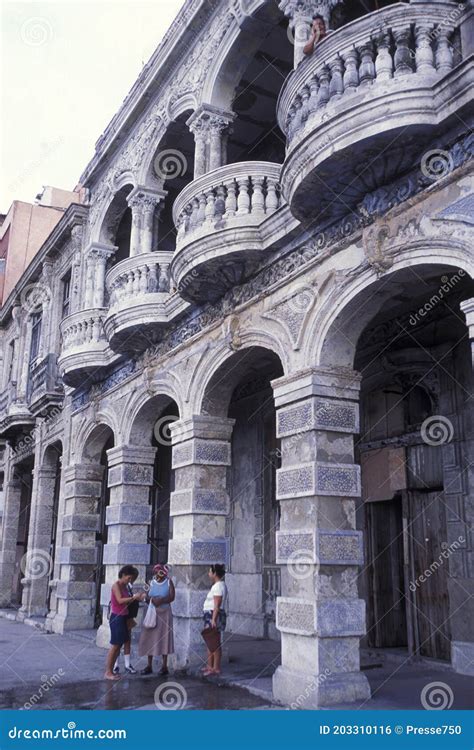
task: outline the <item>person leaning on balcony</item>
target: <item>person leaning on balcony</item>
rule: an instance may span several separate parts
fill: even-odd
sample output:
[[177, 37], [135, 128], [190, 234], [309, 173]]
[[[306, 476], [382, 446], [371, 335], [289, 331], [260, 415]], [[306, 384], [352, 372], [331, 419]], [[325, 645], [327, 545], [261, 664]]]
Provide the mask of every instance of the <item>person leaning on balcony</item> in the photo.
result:
[[127, 623], [129, 616], [128, 605], [134, 602], [143, 600], [144, 594], [140, 593], [130, 595], [127, 585], [131, 584], [134, 578], [136, 569], [131, 565], [126, 565], [120, 569], [117, 581], [113, 584], [111, 592], [111, 611], [109, 623], [111, 632], [110, 647], [107, 657], [106, 664], [105, 679], [114, 680], [120, 680], [120, 675], [113, 673], [113, 669], [120, 652], [122, 645], [129, 655], [130, 651], [130, 630]]
[[308, 41], [303, 49], [303, 53], [308, 56], [311, 56], [317, 43], [321, 41], [326, 35], [326, 26], [324, 20], [321, 16], [315, 16], [313, 19], [313, 23], [311, 29], [310, 37]]

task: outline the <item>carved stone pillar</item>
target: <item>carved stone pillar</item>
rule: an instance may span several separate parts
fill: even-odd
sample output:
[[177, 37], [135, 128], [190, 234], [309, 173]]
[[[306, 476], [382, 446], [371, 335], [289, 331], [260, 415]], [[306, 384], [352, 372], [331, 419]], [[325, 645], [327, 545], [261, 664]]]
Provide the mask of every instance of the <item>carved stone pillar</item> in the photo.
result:
[[57, 612], [50, 618], [52, 631], [62, 633], [67, 630], [92, 628], [94, 626], [96, 597], [95, 578], [97, 559], [96, 533], [99, 528], [98, 504], [101, 494], [104, 467], [100, 464], [78, 464], [64, 468], [64, 515], [62, 519], [62, 529], [56, 552], [56, 560], [60, 567], [59, 578], [56, 582], [56, 590]]
[[459, 305], [466, 318], [466, 322], [468, 327], [469, 333], [469, 337], [471, 345], [472, 358], [473, 370], [474, 368], [474, 298], [466, 300]]
[[151, 516], [151, 507], [149, 501], [150, 487], [153, 483], [153, 470], [156, 448], [146, 447], [118, 446], [110, 449], [107, 453], [109, 470], [108, 475], [108, 485], [110, 489], [110, 498], [106, 513], [106, 523], [108, 527], [107, 543], [104, 547], [103, 560], [106, 569], [105, 582], [101, 590], [101, 604], [104, 609], [104, 620], [97, 633], [97, 645], [106, 647], [109, 643], [110, 631], [106, 616], [106, 609], [110, 600], [111, 585], [117, 580], [119, 568], [126, 564], [137, 565], [139, 572], [139, 582], [145, 583], [146, 566], [150, 563], [150, 545], [148, 541], [148, 532]]
[[4, 505], [2, 527], [2, 541], [0, 553], [0, 607], [8, 607], [12, 601], [12, 595], [13, 583], [16, 567], [16, 551], [20, 508], [21, 504], [21, 481], [20, 477], [16, 475], [12, 468], [12, 475], [5, 485]]
[[94, 243], [88, 246], [86, 253], [86, 274], [84, 296], [84, 309], [101, 308], [104, 306], [105, 293], [105, 277], [107, 260], [119, 249], [115, 246], [103, 243]]
[[359, 671], [359, 639], [365, 632], [365, 603], [357, 597], [357, 568], [363, 561], [362, 532], [355, 530], [355, 498], [360, 495], [360, 469], [353, 462], [353, 434], [358, 432], [358, 396], [360, 376], [344, 368], [315, 368], [273, 381], [277, 417], [277, 435], [281, 440], [282, 465], [277, 474], [277, 494], [281, 507], [280, 529], [277, 535], [277, 563], [281, 564], [281, 597], [277, 599], [277, 627], [282, 637], [282, 663], [273, 676], [273, 691], [276, 698], [288, 704], [310, 709], [368, 698], [370, 694], [367, 678]]
[[21, 613], [25, 616], [43, 616], [47, 614], [47, 606], [48, 590], [52, 569], [52, 555], [51, 544], [53, 525], [58, 520], [53, 515], [56, 472], [55, 468], [44, 467], [33, 470], [33, 481], [30, 519], [27, 550], [27, 563], [24, 571]]
[[234, 113], [226, 112], [210, 105], [203, 105], [188, 119], [187, 124], [195, 139], [194, 180], [202, 175], [225, 164], [227, 141], [231, 125], [235, 117]]
[[204, 663], [204, 651], [201, 637], [203, 604], [209, 587], [208, 570], [210, 564], [227, 563], [229, 554], [229, 541], [227, 533], [226, 518], [229, 512], [229, 499], [226, 488], [227, 468], [231, 462], [231, 448], [230, 441], [234, 420], [207, 416], [196, 416], [170, 425], [173, 444], [173, 467], [175, 471], [175, 490], [171, 496], [170, 514], [173, 519], [173, 536], [169, 544], [169, 559], [176, 584], [176, 599], [173, 606], [176, 644], [176, 666], [185, 667]]
[[310, 37], [311, 27], [315, 16], [319, 16], [323, 18], [327, 32], [331, 29], [331, 15], [333, 8], [340, 4], [344, 0], [280, 0], [279, 7], [289, 19], [290, 28], [292, 33], [288, 37], [293, 39], [294, 49], [294, 68], [296, 69], [305, 56], [303, 50]]
[[157, 205], [164, 200], [167, 194], [166, 191], [152, 191], [146, 188], [136, 187], [131, 192], [127, 200], [129, 206], [132, 212], [132, 224], [130, 242], [130, 258], [137, 255], [152, 252], [153, 248], [153, 244], [154, 216]]

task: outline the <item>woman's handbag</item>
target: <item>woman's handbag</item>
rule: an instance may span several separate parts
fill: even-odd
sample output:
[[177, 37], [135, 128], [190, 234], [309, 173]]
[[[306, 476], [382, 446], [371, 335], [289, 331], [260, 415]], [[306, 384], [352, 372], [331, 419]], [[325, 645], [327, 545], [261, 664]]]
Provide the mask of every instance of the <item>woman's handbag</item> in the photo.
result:
[[156, 611], [154, 604], [150, 600], [146, 614], [143, 621], [143, 627], [147, 629], [152, 629], [156, 627], [157, 620]]
[[201, 634], [205, 642], [207, 647], [210, 652], [215, 652], [219, 648], [220, 644], [220, 634], [216, 628], [207, 627], [202, 630]]

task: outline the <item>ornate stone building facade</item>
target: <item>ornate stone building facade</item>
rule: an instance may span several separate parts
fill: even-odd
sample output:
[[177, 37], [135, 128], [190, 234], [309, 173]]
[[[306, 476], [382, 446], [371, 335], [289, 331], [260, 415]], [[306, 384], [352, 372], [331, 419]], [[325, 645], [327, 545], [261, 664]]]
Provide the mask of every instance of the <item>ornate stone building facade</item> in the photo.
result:
[[[314, 707], [369, 697], [368, 681], [360, 667], [361, 648], [405, 648], [408, 656], [444, 659], [460, 672], [473, 673], [472, 523], [474, 423], [472, 345], [474, 338], [472, 120], [474, 10], [470, 2], [428, 1], [362, 3], [320, 0], [188, 0], [100, 140], [80, 180], [87, 202], [70, 206], [0, 311], [4, 378], [0, 412], [5, 497], [0, 558], [0, 590], [3, 606], [18, 606], [18, 618], [38, 617], [54, 632], [97, 627], [97, 643], [106, 644], [109, 589], [123, 563], [138, 565], [142, 581], [151, 563], [169, 560], [178, 589], [174, 608], [178, 667], [191, 667], [201, 657], [200, 618], [209, 563], [227, 563], [231, 632], [281, 641], [281, 663], [273, 677], [274, 696], [282, 702]], [[326, 33], [309, 57], [303, 51], [315, 14], [325, 19]]]

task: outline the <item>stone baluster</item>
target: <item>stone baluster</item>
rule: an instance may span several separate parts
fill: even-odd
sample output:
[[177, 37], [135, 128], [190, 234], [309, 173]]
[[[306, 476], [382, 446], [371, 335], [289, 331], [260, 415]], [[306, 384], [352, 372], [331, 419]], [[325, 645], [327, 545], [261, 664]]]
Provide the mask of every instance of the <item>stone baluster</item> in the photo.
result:
[[200, 193], [198, 200], [199, 202], [199, 207], [197, 217], [197, 227], [202, 226], [205, 220], [206, 216], [206, 197], [205, 193]]
[[330, 78], [330, 68], [326, 65], [324, 65], [321, 70], [319, 77], [320, 88], [319, 89], [318, 104], [318, 108], [324, 107], [328, 103], [330, 96], [329, 90]]
[[373, 47], [371, 42], [362, 45], [359, 51], [361, 60], [359, 71], [360, 86], [368, 86], [372, 84], [375, 78], [375, 67], [373, 59]]
[[215, 210], [216, 220], [220, 220], [224, 216], [225, 212], [225, 207], [226, 193], [224, 185], [219, 185], [216, 189], [216, 197]]
[[[157, 274], [158, 267], [156, 263], [151, 263], [149, 269], [148, 275], [147, 292], [150, 293], [155, 293], [156, 291], [160, 291], [158, 287], [158, 272]], [[159, 268], [161, 269], [161, 265]]]
[[300, 119], [301, 125], [305, 123], [309, 114], [309, 107], [310, 89], [308, 85], [305, 85], [302, 90], [301, 97], [301, 106]]
[[449, 37], [453, 30], [446, 27], [440, 26], [436, 31], [436, 69], [439, 74], [444, 75], [452, 70], [453, 66], [453, 52], [452, 47], [449, 41]]
[[215, 197], [213, 189], [209, 189], [206, 193], [206, 209], [205, 213], [207, 226], [212, 227], [214, 226], [215, 206]]
[[434, 61], [434, 56], [431, 43], [432, 25], [417, 25], [415, 30], [416, 48], [416, 54], [415, 58], [416, 62], [416, 72], [425, 76], [432, 77], [436, 72]]
[[294, 101], [289, 108], [286, 125], [287, 135], [290, 140], [296, 131], [295, 130], [294, 124], [296, 112], [296, 107]]
[[396, 50], [394, 59], [395, 67], [395, 77], [401, 76], [413, 73], [411, 61], [410, 42], [410, 29], [400, 29], [393, 32], [396, 45]]
[[281, 520], [276, 542], [276, 561], [281, 567], [281, 596], [277, 598], [276, 626], [282, 636], [282, 663], [273, 676], [273, 695], [283, 703], [311, 710], [336, 703], [347, 703], [370, 698], [368, 679], [359, 670], [359, 639], [365, 632], [365, 602], [357, 596], [358, 567], [363, 563], [362, 532], [355, 529], [355, 498], [360, 497], [360, 469], [353, 462], [353, 441], [358, 429], [358, 396], [360, 376], [343, 369], [318, 367], [278, 379], [273, 384], [277, 413], [277, 435], [281, 440], [281, 467], [277, 473], [277, 496], [281, 509]]
[[140, 267], [139, 272], [140, 270], [140, 283], [139, 290], [140, 294], [146, 294], [148, 291], [148, 281], [149, 267], [146, 265]]
[[344, 92], [343, 75], [343, 63], [341, 57], [338, 55], [334, 60], [330, 62], [331, 78], [329, 90], [331, 99], [338, 100]]
[[161, 263], [159, 268], [158, 291], [162, 293], [169, 292], [170, 290], [170, 265], [167, 263]]
[[232, 218], [235, 214], [237, 209], [236, 188], [234, 178], [229, 181], [225, 183], [227, 193], [225, 205], [225, 214], [227, 218]]
[[357, 89], [359, 85], [358, 58], [358, 54], [356, 49], [353, 47], [344, 54], [345, 70], [343, 80], [344, 91], [350, 93]]
[[266, 203], [265, 205], [267, 214], [270, 214], [277, 210], [279, 206], [279, 201], [277, 191], [277, 184], [275, 180], [271, 178], [267, 178], [267, 188]]
[[313, 112], [317, 110], [318, 106], [319, 80], [317, 75], [313, 75], [310, 82], [310, 96], [308, 104], [308, 116], [310, 116]]
[[253, 191], [252, 200], [252, 214], [264, 216], [264, 196], [263, 191], [264, 181], [264, 177], [253, 177], [252, 180]]
[[292, 124], [293, 132], [296, 132], [300, 130], [302, 123], [302, 97], [298, 94], [295, 99], [294, 103], [295, 109], [295, 113]]
[[390, 37], [388, 32], [380, 32], [374, 36], [375, 40], [377, 55], [376, 54], [375, 68], [377, 81], [383, 82], [389, 80], [393, 77], [393, 62], [392, 55], [390, 51]]
[[241, 216], [249, 213], [250, 211], [249, 181], [249, 177], [238, 177], [237, 180], [239, 190], [238, 197], [238, 206], [237, 215]]
[[90, 338], [95, 342], [99, 342], [103, 338], [102, 319], [98, 314], [91, 322], [90, 333]]
[[176, 666], [185, 667], [202, 663], [202, 603], [205, 592], [209, 587], [207, 573], [209, 565], [217, 563], [228, 563], [229, 551], [229, 540], [226, 534], [226, 518], [230, 509], [230, 503], [226, 488], [226, 475], [231, 462], [231, 450], [230, 441], [234, 420], [207, 416], [195, 416], [189, 419], [174, 422], [170, 426], [173, 447], [172, 463], [175, 474], [175, 490], [171, 493], [170, 514], [173, 526], [172, 537], [169, 543], [169, 561], [173, 567], [173, 573], [176, 586], [176, 598], [173, 606], [175, 637], [180, 646], [176, 651]]

